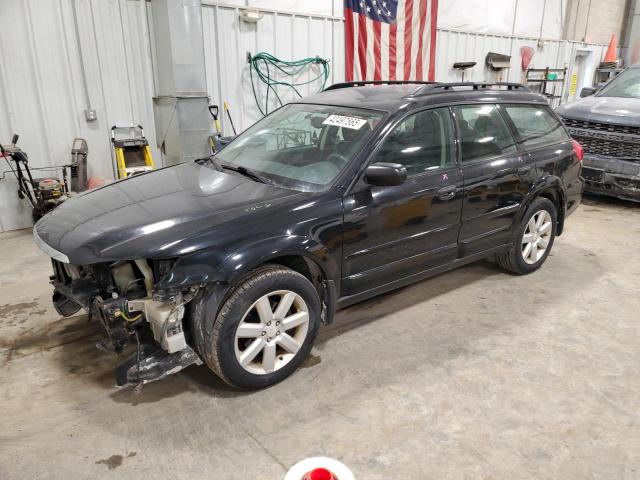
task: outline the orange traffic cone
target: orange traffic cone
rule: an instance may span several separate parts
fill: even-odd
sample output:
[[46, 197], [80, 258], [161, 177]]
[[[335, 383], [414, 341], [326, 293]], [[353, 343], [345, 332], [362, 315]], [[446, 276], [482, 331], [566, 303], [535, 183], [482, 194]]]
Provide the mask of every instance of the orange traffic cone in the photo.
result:
[[612, 36], [607, 49], [604, 59], [604, 63], [612, 63], [617, 62], [617, 39], [615, 34], [612, 34]]

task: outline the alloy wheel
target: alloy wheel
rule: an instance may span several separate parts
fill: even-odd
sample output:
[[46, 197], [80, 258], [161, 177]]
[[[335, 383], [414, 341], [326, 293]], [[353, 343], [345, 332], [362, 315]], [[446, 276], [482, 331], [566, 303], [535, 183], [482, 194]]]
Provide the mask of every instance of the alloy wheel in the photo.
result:
[[259, 298], [245, 313], [236, 331], [234, 344], [236, 359], [243, 369], [253, 374], [262, 375], [272, 373], [282, 368], [293, 359], [302, 346], [306, 338], [309, 326], [309, 310], [303, 298], [296, 293], [288, 290], [279, 290], [267, 294]]
[[521, 242], [522, 256], [524, 260], [527, 264], [534, 264], [540, 260], [544, 255], [548, 247], [552, 234], [552, 219], [550, 213], [546, 210], [540, 210], [533, 215], [528, 222]]

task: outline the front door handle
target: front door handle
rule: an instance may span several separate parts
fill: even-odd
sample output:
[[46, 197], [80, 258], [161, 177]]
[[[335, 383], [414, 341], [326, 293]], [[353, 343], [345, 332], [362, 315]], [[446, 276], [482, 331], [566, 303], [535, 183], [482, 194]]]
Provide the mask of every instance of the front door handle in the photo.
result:
[[531, 171], [532, 167], [530, 166], [524, 166], [517, 169], [517, 171], [518, 175], [522, 176], [526, 175]]
[[440, 200], [446, 201], [452, 199], [456, 196], [457, 188], [456, 186], [447, 186], [449, 187], [444, 187], [440, 189], [437, 191], [437, 195]]

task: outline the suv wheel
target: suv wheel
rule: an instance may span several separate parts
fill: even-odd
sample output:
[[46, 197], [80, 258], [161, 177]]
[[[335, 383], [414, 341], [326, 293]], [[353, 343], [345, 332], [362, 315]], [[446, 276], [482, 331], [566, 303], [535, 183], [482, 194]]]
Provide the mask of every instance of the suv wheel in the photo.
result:
[[319, 297], [315, 288], [307, 278], [297, 272], [281, 266], [272, 265], [260, 268], [254, 271], [234, 288], [216, 315], [207, 309], [208, 302], [204, 301], [203, 317], [204, 329], [195, 329], [194, 334], [201, 337], [195, 339], [203, 358], [209, 367], [228, 384], [241, 388], [256, 389], [268, 387], [282, 380], [293, 373], [310, 352], [319, 327], [321, 310]]
[[555, 206], [550, 200], [540, 197], [533, 201], [527, 210], [517, 231], [513, 245], [504, 253], [496, 257], [499, 265], [509, 271], [519, 274], [526, 274], [535, 271], [544, 263], [552, 248], [556, 233], [557, 216]]

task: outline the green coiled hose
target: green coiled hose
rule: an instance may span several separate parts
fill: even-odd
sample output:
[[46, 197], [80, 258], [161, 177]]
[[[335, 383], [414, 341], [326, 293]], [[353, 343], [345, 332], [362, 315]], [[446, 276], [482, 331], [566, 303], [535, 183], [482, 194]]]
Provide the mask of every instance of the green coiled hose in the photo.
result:
[[[330, 73], [329, 60], [316, 56], [293, 61], [285, 61], [265, 52], [261, 52], [249, 57], [251, 84], [254, 97], [260, 113], [265, 117], [268, 113], [269, 92], [272, 91], [281, 107], [283, 104], [282, 100], [275, 87], [279, 85], [291, 88], [299, 97], [303, 97], [297, 87], [321, 81], [320, 90], [324, 89]], [[322, 68], [319, 74], [307, 81], [295, 82], [293, 79], [305, 69], [313, 65], [320, 65]], [[267, 89], [264, 110], [261, 106], [256, 93], [253, 73], [254, 69], [258, 78], [266, 85]], [[279, 80], [271, 76], [272, 72], [279, 73], [291, 78], [291, 82]]]

